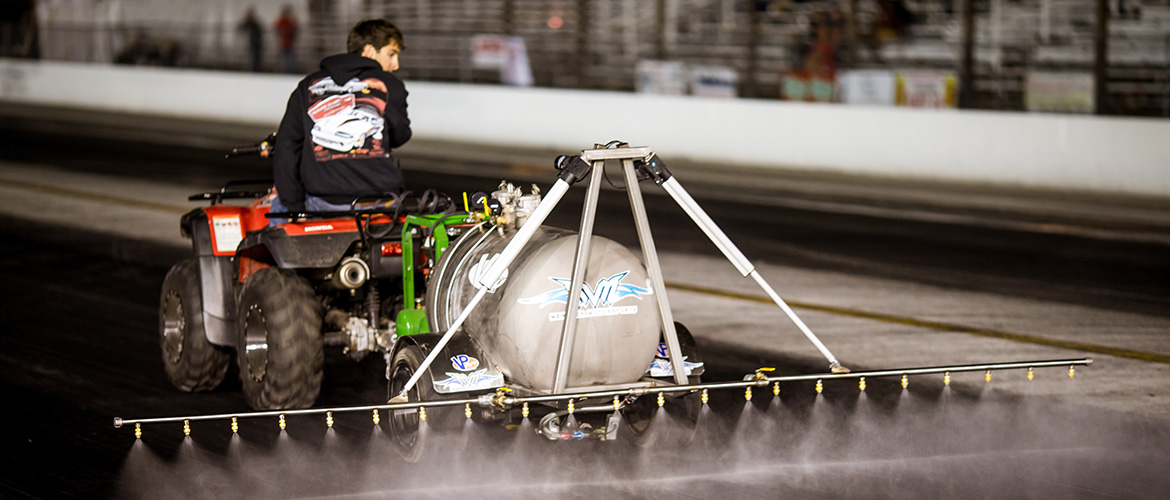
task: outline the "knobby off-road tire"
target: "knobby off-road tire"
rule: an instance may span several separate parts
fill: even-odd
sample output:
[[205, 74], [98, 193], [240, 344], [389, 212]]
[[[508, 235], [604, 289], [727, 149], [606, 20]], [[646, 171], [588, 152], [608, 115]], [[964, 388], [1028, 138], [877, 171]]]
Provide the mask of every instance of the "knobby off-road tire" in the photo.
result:
[[653, 426], [653, 419], [655, 412], [659, 410], [656, 405], [656, 395], [645, 395], [640, 397], [632, 404], [625, 407], [621, 412], [622, 422], [619, 428], [619, 439], [627, 440], [634, 446], [638, 448], [646, 448], [652, 446], [657, 440], [657, 435]]
[[[689, 393], [684, 395], [680, 394], [669, 400], [665, 406], [667, 413], [678, 419], [682, 423], [693, 427], [698, 420], [702, 408], [701, 393]], [[694, 337], [682, 323], [674, 322], [675, 327], [679, 342], [687, 362], [702, 363], [702, 356], [696, 345]], [[701, 374], [693, 374], [688, 376], [688, 385], [696, 385], [702, 383]]]
[[230, 363], [230, 351], [212, 344], [207, 340], [204, 326], [202, 300], [196, 261], [191, 258], [178, 263], [170, 269], [164, 280], [159, 302], [159, 324], [160, 344], [165, 371], [168, 378], [175, 387], [185, 392], [210, 391], [221, 384]]
[[256, 272], [247, 280], [240, 294], [237, 318], [237, 358], [244, 396], [251, 407], [258, 410], [291, 409], [309, 407], [314, 403], [320, 391], [323, 372], [323, 347], [321, 306], [308, 281], [291, 271], [277, 268], [265, 268]]
[[[427, 444], [428, 435], [460, 428], [463, 417], [463, 407], [459, 406], [427, 408], [427, 422], [420, 422], [418, 410], [390, 410], [390, 433], [395, 446], [406, 462], [415, 463], [419, 461]], [[395, 352], [390, 364], [389, 393], [391, 397], [396, 396], [418, 369], [427, 354], [417, 345], [409, 344], [400, 346]], [[409, 402], [434, 401], [440, 398], [434, 388], [433, 380], [429, 372], [422, 375], [414, 387], [408, 393]]]

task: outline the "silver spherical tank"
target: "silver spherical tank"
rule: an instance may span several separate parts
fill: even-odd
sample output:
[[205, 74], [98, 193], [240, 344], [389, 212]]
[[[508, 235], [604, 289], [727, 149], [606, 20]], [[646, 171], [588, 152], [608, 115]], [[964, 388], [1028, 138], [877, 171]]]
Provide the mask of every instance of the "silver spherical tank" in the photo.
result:
[[[541, 228], [512, 264], [494, 293], [488, 294], [464, 324], [463, 330], [511, 382], [536, 390], [552, 389], [577, 239], [575, 232], [554, 228]], [[658, 304], [641, 260], [625, 247], [609, 239], [595, 236], [578, 309], [578, 325], [570, 365], [568, 387], [627, 383], [639, 380], [652, 362], [660, 337]], [[511, 239], [513, 231], [490, 230], [468, 232], [450, 247], [436, 267], [426, 297], [431, 332], [444, 332], [476, 291], [474, 280]]]

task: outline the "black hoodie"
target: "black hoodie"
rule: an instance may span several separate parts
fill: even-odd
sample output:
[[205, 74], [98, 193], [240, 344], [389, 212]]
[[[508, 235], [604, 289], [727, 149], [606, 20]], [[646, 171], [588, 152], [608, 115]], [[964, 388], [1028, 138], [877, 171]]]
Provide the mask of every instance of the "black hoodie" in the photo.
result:
[[356, 54], [339, 54], [322, 59], [321, 69], [303, 79], [289, 98], [285, 113], [277, 133], [274, 151], [274, 179], [281, 203], [290, 211], [304, 210], [306, 193], [340, 204], [348, 203], [358, 196], [400, 192], [403, 187], [402, 174], [391, 155], [391, 149], [405, 144], [412, 137], [407, 112], [407, 93], [402, 82], [390, 73], [383, 71], [375, 60]]

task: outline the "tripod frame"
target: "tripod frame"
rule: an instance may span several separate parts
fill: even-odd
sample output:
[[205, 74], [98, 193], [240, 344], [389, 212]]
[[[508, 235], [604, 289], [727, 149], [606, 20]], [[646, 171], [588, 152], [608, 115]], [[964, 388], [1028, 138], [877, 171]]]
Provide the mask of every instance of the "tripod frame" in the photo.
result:
[[552, 393], [578, 392], [589, 388], [566, 388], [577, 324], [578, 305], [591, 249], [591, 243], [605, 161], [620, 161], [646, 268], [658, 302], [661, 328], [667, 347], [675, 384], [686, 385], [687, 379], [679, 342], [665, 288], [665, 284], [639, 184], [639, 174], [661, 186], [699, 227], [744, 277], [752, 277], [828, 361], [831, 373], [847, 373], [830, 351], [760, 275], [751, 263], [671, 174], [662, 160], [647, 147], [630, 147], [624, 143], [615, 141], [582, 152], [580, 156], [562, 156], [557, 159], [558, 179], [526, 222], [478, 281], [476, 293], [403, 388], [390, 402], [406, 402], [408, 393], [487, 293], [492, 293], [503, 274], [573, 184], [588, 177], [589, 181], [581, 218], [574, 262], [568, 293]]

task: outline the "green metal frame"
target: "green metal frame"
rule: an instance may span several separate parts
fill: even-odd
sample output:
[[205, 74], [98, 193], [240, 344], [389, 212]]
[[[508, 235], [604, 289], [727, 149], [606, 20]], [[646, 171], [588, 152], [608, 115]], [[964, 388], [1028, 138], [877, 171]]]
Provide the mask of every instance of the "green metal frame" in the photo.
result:
[[422, 333], [430, 333], [424, 309], [418, 306], [416, 302], [415, 265], [417, 258], [414, 251], [413, 240], [413, 230], [417, 227], [431, 228], [431, 233], [435, 240], [435, 260], [438, 260], [449, 246], [449, 239], [446, 226], [473, 223], [470, 213], [444, 216], [437, 214], [430, 215], [408, 215], [402, 227], [401, 243], [402, 247], [404, 308], [396, 317], [396, 336], [412, 335]]

